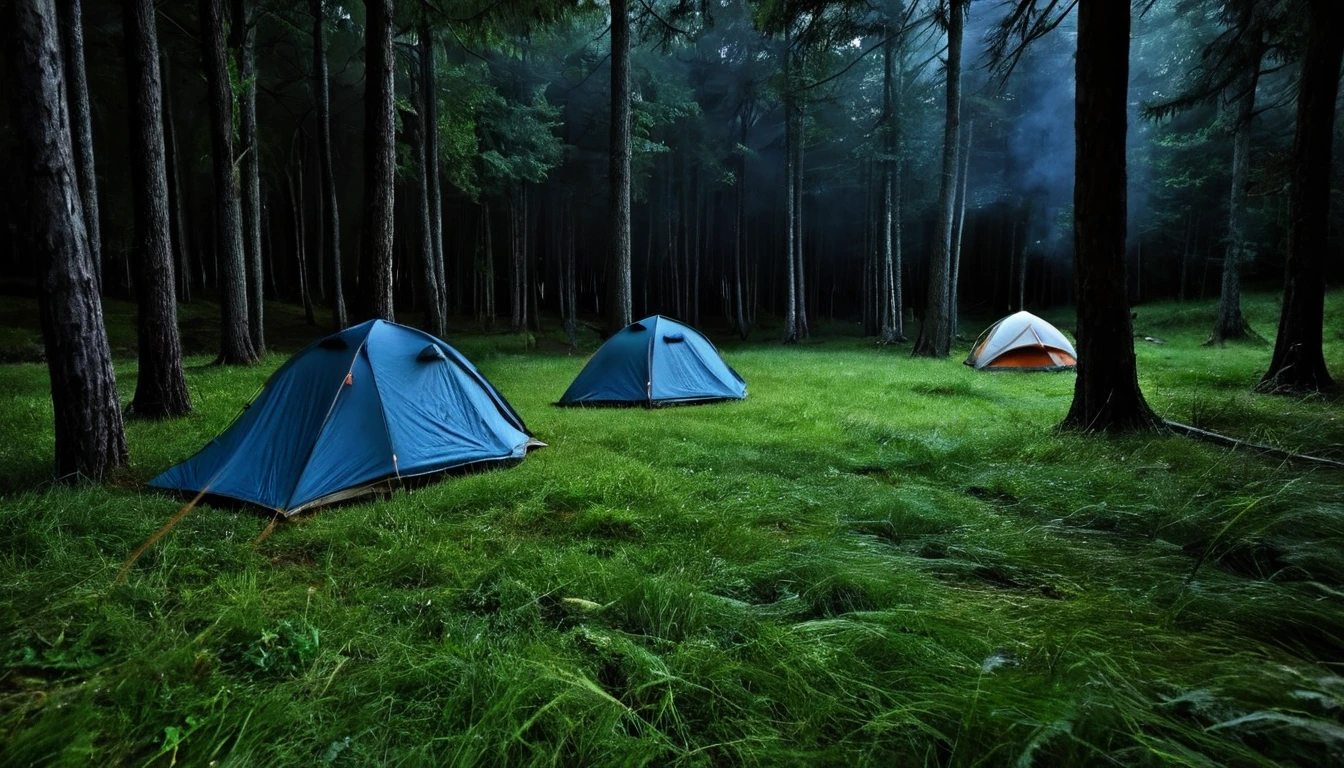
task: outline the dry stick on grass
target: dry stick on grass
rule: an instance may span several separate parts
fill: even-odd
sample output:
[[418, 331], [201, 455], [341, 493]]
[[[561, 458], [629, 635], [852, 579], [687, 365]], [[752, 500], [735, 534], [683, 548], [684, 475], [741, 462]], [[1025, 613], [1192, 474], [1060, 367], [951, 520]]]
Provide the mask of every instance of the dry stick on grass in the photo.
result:
[[1260, 452], [1286, 459], [1309, 462], [1340, 469], [1344, 469], [1344, 461], [1297, 453], [1239, 439], [1165, 419], [1166, 426], [1184, 435], [1220, 443], [1234, 447], [1247, 448]]

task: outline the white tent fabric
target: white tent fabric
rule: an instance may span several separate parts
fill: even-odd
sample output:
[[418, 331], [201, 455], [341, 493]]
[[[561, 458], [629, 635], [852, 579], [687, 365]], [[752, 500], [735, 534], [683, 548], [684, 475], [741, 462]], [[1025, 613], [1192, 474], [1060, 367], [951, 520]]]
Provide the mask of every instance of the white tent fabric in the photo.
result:
[[[1071, 342], [1054, 326], [1029, 312], [1021, 311], [1002, 319], [989, 328], [977, 341], [965, 363], [979, 370], [989, 367], [1030, 368], [1059, 368], [1074, 367], [1077, 354]], [[1048, 354], [1054, 365], [995, 365], [995, 361], [1015, 350], [1020, 350], [1025, 348], [1040, 350]]]

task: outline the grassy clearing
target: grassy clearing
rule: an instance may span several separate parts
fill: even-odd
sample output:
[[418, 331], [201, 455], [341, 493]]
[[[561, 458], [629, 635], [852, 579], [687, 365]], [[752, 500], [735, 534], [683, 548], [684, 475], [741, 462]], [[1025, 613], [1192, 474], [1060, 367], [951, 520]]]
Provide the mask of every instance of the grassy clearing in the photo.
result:
[[[247, 370], [209, 368], [210, 307], [197, 305], [185, 317], [196, 414], [182, 421], [130, 425], [133, 464], [105, 487], [45, 487], [51, 446], [45, 368], [32, 362], [0, 365], [0, 372], [0, 712], [0, 764], [413, 764], [955, 765], [1042, 764], [1319, 765], [1344, 759], [1344, 477], [1170, 437], [1084, 438], [1054, 432], [1070, 400], [1073, 376], [978, 374], [952, 361], [911, 360], [906, 349], [876, 349], [837, 326], [819, 341], [788, 350], [771, 343], [724, 343], [726, 356], [751, 384], [746, 403], [649, 411], [550, 408], [585, 361], [546, 338], [527, 349], [512, 336], [452, 336], [550, 446], [513, 469], [463, 477], [294, 520], [254, 547], [265, 520], [252, 513], [201, 508], [137, 563], [126, 586], [109, 586], [123, 558], [179, 505], [140, 485], [221, 431], [283, 358]], [[1203, 349], [1211, 305], [1140, 307], [1138, 329], [1169, 342], [1138, 349], [1145, 392], [1164, 416], [1288, 447], [1344, 456], [1344, 423], [1338, 402], [1250, 395], [1271, 348], [1258, 343]], [[16, 304], [0, 311], [0, 345], [10, 361], [34, 354], [28, 309]], [[124, 396], [134, 384], [129, 308], [108, 310]], [[292, 309], [271, 307], [273, 348], [290, 352], [312, 335]], [[1273, 300], [1257, 297], [1247, 307], [1258, 330], [1274, 329]], [[1330, 330], [1327, 359], [1344, 372], [1344, 338]], [[1331, 295], [1328, 316], [1344, 317], [1344, 295]]]

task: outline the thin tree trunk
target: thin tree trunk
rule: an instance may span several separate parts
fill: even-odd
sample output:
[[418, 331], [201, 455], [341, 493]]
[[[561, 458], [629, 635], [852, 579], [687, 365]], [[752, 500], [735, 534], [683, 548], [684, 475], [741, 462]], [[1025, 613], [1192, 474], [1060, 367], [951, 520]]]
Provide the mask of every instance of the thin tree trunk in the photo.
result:
[[[1250, 178], [1251, 130], [1254, 114], [1260, 63], [1260, 57], [1257, 43], [1257, 51], [1246, 64], [1251, 67], [1237, 87], [1244, 89], [1239, 98], [1234, 136], [1227, 237], [1218, 314], [1207, 344], [1220, 344], [1226, 340], [1244, 338], [1252, 331], [1241, 309], [1241, 272], [1243, 263], [1247, 259], [1246, 208]], [[1249, 5], [1243, 24], [1250, 25]]]
[[952, 338], [959, 338], [959, 313], [958, 288], [967, 198], [970, 158], [973, 136], [973, 121], [967, 121], [966, 138], [960, 168], [956, 208], [956, 222], [953, 231], [951, 249], [951, 268], [949, 298], [949, 318]]
[[1308, 36], [1299, 89], [1289, 202], [1288, 255], [1285, 267], [1285, 287], [1277, 337], [1270, 366], [1257, 388], [1268, 392], [1319, 392], [1334, 384], [1323, 356], [1325, 262], [1329, 247], [1329, 203], [1332, 162], [1332, 144], [1341, 62], [1344, 57], [1344, 17], [1333, 0], [1311, 0]]
[[577, 306], [578, 300], [576, 282], [577, 221], [574, 217], [572, 197], [572, 192], [567, 202], [569, 229], [569, 236], [566, 250], [567, 254], [565, 267], [568, 315], [566, 321], [566, 332], [571, 351], [578, 348], [577, 330]]
[[734, 299], [735, 303], [734, 318], [736, 329], [742, 339], [746, 340], [750, 333], [750, 327], [744, 313], [743, 278], [743, 262], [747, 258], [746, 197], [747, 147], [750, 104], [744, 103], [739, 110], [740, 145], [738, 149], [739, 161], [735, 206], [735, 246]]
[[490, 205], [487, 200], [482, 206], [482, 214], [484, 233], [484, 267], [482, 276], [485, 317], [489, 327], [493, 327], [496, 321], [494, 253], [492, 235], [492, 218], [490, 214]]
[[55, 10], [52, 0], [17, 0], [11, 19], [10, 51], [14, 65], [20, 157], [26, 160], [27, 244], [37, 266], [39, 309], [53, 401], [56, 475], [61, 479], [100, 478], [127, 461], [128, 454], [117, 390], [80, 195]]
[[348, 321], [343, 293], [340, 233], [340, 217], [332, 167], [329, 88], [323, 0], [311, 0], [310, 7], [313, 16], [314, 88], [316, 99], [319, 143], [318, 152], [321, 187], [323, 236], [322, 241], [325, 252], [318, 255], [328, 266], [333, 323], [337, 331], [346, 328]]
[[182, 415], [192, 410], [183, 370], [174, 285], [167, 176], [155, 10], [153, 0], [125, 0], [123, 22], [127, 69], [130, 158], [129, 166], [134, 216], [134, 247], [137, 304], [138, 378], [130, 411], [139, 417], [154, 418]]
[[901, 96], [904, 92], [904, 39], [902, 39], [902, 47], [895, 61], [894, 85], [893, 143], [891, 177], [892, 217], [893, 238], [891, 277], [892, 281], [893, 325], [895, 340], [904, 343], [907, 339], [904, 328], [903, 257], [903, 219], [904, 127], [900, 108]]
[[692, 259], [690, 285], [690, 308], [689, 312], [692, 325], [698, 325], [699, 321], [700, 275], [700, 267], [703, 247], [701, 239], [703, 206], [700, 168], [698, 164], [695, 169], [693, 186], [695, 200], [694, 205], [695, 209], [694, 240], [692, 252]]
[[221, 349], [218, 362], [224, 364], [251, 364], [257, 361], [258, 355], [252, 344], [237, 176], [234, 170], [232, 99], [223, 35], [223, 0], [200, 0], [203, 53], [210, 113], [215, 219], [218, 233], [214, 239], [218, 263], [217, 281], [220, 291], [221, 317]]
[[1128, 96], [1130, 4], [1088, 2], [1079, 4], [1076, 67], [1076, 148], [1074, 202], [1075, 298], [1077, 310], [1078, 363], [1074, 399], [1063, 426], [1086, 431], [1125, 431], [1154, 429], [1159, 423], [1144, 398], [1138, 384], [1130, 314], [1126, 298], [1125, 251], [1126, 223], [1126, 125]]
[[[411, 147], [418, 188], [417, 227], [419, 237], [417, 249], [423, 269], [426, 310], [426, 318], [431, 334], [441, 338], [446, 334], [445, 320], [443, 314], [443, 296], [439, 282], [441, 272], [436, 266], [436, 257], [432, 219], [430, 186], [432, 182], [431, 162], [427, 155], [427, 149], [433, 142], [423, 134], [428, 130], [427, 102], [434, 97], [428, 90], [425, 76], [426, 68], [421, 64], [419, 89], [415, 91], [415, 105], [419, 116], [409, 120], [412, 134]], [[422, 33], [420, 56], [432, 55], [432, 50], [425, 47], [424, 42], [427, 33]]]
[[1180, 280], [1178, 294], [1178, 301], [1184, 303], [1186, 299], [1186, 292], [1188, 280], [1188, 269], [1191, 253], [1194, 225], [1193, 213], [1187, 213], [1186, 229], [1180, 267]]
[[168, 56], [160, 52], [159, 62], [162, 97], [162, 116], [165, 151], [165, 166], [169, 199], [170, 237], [175, 258], [178, 295], [180, 301], [188, 303], [191, 299], [191, 274], [188, 243], [184, 218], [183, 194], [180, 174], [178, 149], [168, 74]]
[[[796, 318], [798, 339], [806, 339], [810, 334], [807, 312], [805, 265], [804, 255], [805, 243], [803, 220], [803, 191], [805, 128], [805, 105], [800, 97], [794, 100], [795, 114], [794, 137], [793, 143], [795, 154], [793, 170], [795, 176], [792, 188], [795, 199], [793, 209], [795, 264], [794, 274], [796, 283], [794, 293], [797, 303]], [[801, 72], [803, 62], [799, 61], [796, 71]]]
[[393, 277], [395, 150], [394, 71], [395, 60], [392, 39], [394, 0], [366, 0], [367, 16], [366, 29], [365, 106], [363, 247], [364, 273], [370, 281], [359, 290], [365, 302], [364, 313], [367, 317], [394, 321]]
[[611, 75], [610, 166], [609, 175], [610, 209], [612, 217], [610, 251], [608, 255], [607, 282], [608, 305], [607, 310], [607, 332], [613, 334], [632, 322], [631, 249], [631, 128], [629, 20], [627, 0], [611, 0]]
[[419, 29], [419, 41], [421, 60], [423, 133], [430, 230], [436, 293], [435, 298], [439, 305], [439, 314], [446, 319], [449, 307], [446, 277], [442, 212], [442, 190], [439, 159], [438, 107], [434, 42], [426, 14], [422, 14], [422, 19]]
[[64, 62], [66, 95], [69, 107], [69, 117], [75, 142], [75, 161], [86, 229], [97, 289], [102, 291], [102, 252], [99, 205], [91, 127], [92, 120], [86, 71], [82, 19], [82, 0], [61, 0], [62, 27], [61, 31]]
[[303, 207], [302, 154], [296, 159], [300, 166], [296, 175], [292, 169], [285, 169], [291, 209], [291, 226], [294, 238], [294, 255], [298, 270], [300, 301], [304, 308], [307, 325], [316, 325], [308, 272], [304, 233], [305, 225]]
[[795, 252], [796, 244], [795, 212], [796, 200], [794, 187], [796, 180], [794, 169], [795, 157], [794, 144], [797, 140], [794, 113], [792, 38], [791, 30], [786, 30], [786, 38], [784, 67], [785, 71], [784, 122], [785, 132], [784, 167], [785, 185], [785, 224], [786, 234], [784, 248], [787, 263], [786, 276], [786, 298], [783, 342], [787, 344], [797, 343], [799, 339], [797, 308], [797, 290]]
[[1025, 249], [1018, 248], [1016, 232], [1017, 228], [1017, 222], [1015, 217], [1011, 237], [1012, 243], [1012, 247], [1018, 258], [1017, 271], [1017, 280], [1018, 296], [1017, 307], [1018, 311], [1025, 311], [1025, 300], [1027, 269], [1026, 253]]
[[960, 94], [962, 39], [967, 0], [949, 0], [948, 27], [946, 103], [941, 177], [934, 245], [929, 268], [927, 299], [919, 334], [913, 352], [915, 356], [946, 358], [949, 354], [952, 335], [950, 312], [951, 245], [960, 136]]
[[883, 102], [884, 156], [881, 162], [880, 212], [877, 236], [881, 245], [881, 256], [878, 264], [880, 273], [878, 300], [881, 344], [890, 344], [904, 341], [901, 325], [901, 315], [898, 294], [899, 277], [897, 256], [898, 236], [894, 237], [897, 223], [894, 219], [898, 196], [897, 163], [896, 156], [899, 151], [896, 119], [894, 60], [895, 39], [888, 39], [884, 46]]
[[254, 352], [259, 358], [265, 354], [264, 323], [264, 279], [261, 246], [259, 150], [256, 111], [256, 83], [253, 21], [249, 16], [246, 0], [232, 0], [232, 12], [230, 35], [240, 87], [238, 95], [238, 162], [240, 173], [242, 224], [244, 254], [247, 267], [247, 287], [250, 336]]

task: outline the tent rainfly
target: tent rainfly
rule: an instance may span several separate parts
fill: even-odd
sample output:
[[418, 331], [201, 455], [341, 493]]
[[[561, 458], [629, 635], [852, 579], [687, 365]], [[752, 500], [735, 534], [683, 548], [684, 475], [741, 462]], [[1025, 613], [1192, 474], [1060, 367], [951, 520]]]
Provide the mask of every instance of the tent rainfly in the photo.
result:
[[661, 315], [655, 315], [631, 324], [610, 338], [593, 356], [556, 405], [565, 406], [588, 405], [641, 405], [648, 407], [666, 404], [700, 403], [746, 398], [746, 382], [722, 358], [709, 340], [693, 328]]
[[428, 333], [376, 319], [357, 325], [312, 344], [279, 367], [247, 409], [222, 433], [192, 457], [149, 482], [153, 487], [211, 494], [249, 502], [288, 516], [314, 507], [371, 492], [381, 482], [474, 465], [522, 459], [530, 448], [545, 445], [533, 439], [519, 416], [493, 386], [456, 350]]
[[1054, 326], [1029, 312], [1021, 311], [997, 321], [979, 337], [964, 363], [978, 370], [1011, 370], [1028, 371], [1069, 369], [1076, 367], [1076, 351], [1070, 341]]

